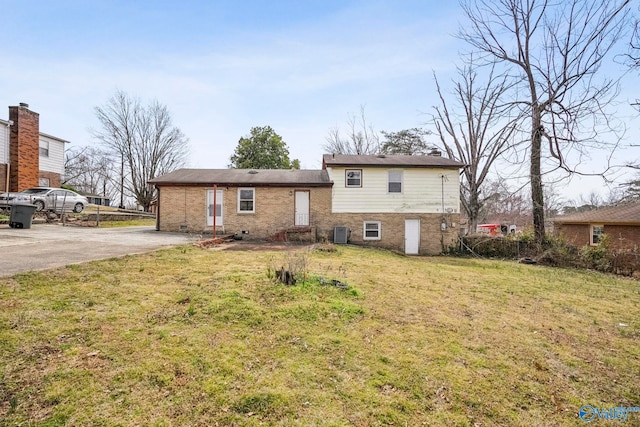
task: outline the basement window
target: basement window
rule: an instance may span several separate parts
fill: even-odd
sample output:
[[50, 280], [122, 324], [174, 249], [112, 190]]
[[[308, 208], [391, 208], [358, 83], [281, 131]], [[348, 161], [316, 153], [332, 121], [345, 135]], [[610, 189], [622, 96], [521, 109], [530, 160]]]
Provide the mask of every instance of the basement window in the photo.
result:
[[363, 240], [381, 240], [381, 221], [365, 221], [364, 224], [363, 236]]

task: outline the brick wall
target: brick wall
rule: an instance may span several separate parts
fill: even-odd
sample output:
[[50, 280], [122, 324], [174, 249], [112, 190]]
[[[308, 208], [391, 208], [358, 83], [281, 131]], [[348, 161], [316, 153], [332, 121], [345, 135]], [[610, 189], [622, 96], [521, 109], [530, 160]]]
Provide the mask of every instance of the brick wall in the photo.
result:
[[[238, 213], [237, 201], [238, 193], [238, 187], [222, 187], [224, 196], [223, 201], [223, 224], [221, 228], [225, 234], [242, 234], [243, 230], [249, 232], [242, 237], [249, 239], [263, 239], [271, 237], [280, 231], [294, 226], [295, 200], [294, 191], [310, 191], [310, 226], [316, 227], [326, 221], [330, 213], [331, 188], [292, 188], [260, 187], [256, 188], [255, 203], [255, 213]], [[213, 187], [181, 187], [163, 186], [160, 188], [159, 229], [164, 231], [212, 232], [212, 227], [207, 225], [207, 191]]]
[[[638, 250], [640, 247], [640, 226], [618, 225], [604, 225], [604, 232], [609, 238], [609, 248], [617, 250]], [[563, 237], [566, 242], [578, 247], [590, 245], [591, 234], [591, 229], [589, 224], [556, 224], [555, 233]]]
[[[335, 226], [347, 226], [350, 230], [349, 243], [365, 246], [377, 247], [395, 250], [404, 251], [405, 241], [405, 219], [420, 219], [420, 239], [419, 254], [439, 254], [446, 248], [457, 245], [459, 234], [459, 228], [460, 214], [452, 214], [447, 216], [448, 229], [444, 231], [441, 230], [442, 214], [407, 214], [403, 213], [385, 214], [342, 214], [332, 214], [328, 223], [329, 227], [325, 228], [317, 233], [323, 238], [333, 242], [333, 232]], [[381, 240], [363, 240], [364, 221], [381, 221]], [[450, 226], [455, 223], [455, 227]]]
[[53, 187], [60, 187], [61, 185], [61, 176], [59, 173], [43, 171], [39, 171], [39, 179], [42, 178], [46, 178], [49, 182], [48, 186]]
[[6, 184], [7, 184], [6, 180], [7, 166], [6, 164], [0, 164], [0, 192], [5, 192], [7, 189]]
[[27, 106], [9, 106], [9, 120], [12, 120], [14, 124], [10, 129], [10, 191], [21, 191], [31, 187], [38, 186], [39, 182], [39, 114], [29, 110]]
[[554, 234], [560, 236], [568, 243], [578, 247], [588, 245], [590, 244], [590, 228], [588, 224], [560, 224], [556, 223], [554, 227]]
[[[240, 234], [245, 239], [264, 239], [272, 237], [280, 231], [294, 227], [295, 190], [310, 191], [310, 226], [315, 229], [316, 236], [319, 241], [333, 241], [333, 232], [335, 226], [348, 226], [351, 231], [349, 242], [353, 244], [404, 251], [404, 235], [405, 219], [420, 219], [420, 254], [439, 254], [445, 248], [456, 245], [459, 234], [459, 214], [447, 215], [448, 230], [441, 231], [442, 214], [331, 214], [331, 188], [286, 188], [260, 187], [256, 188], [255, 213], [237, 213], [238, 187], [223, 187], [223, 195], [223, 226], [219, 229], [226, 234]], [[212, 227], [207, 225], [207, 191], [213, 187], [203, 187], [161, 186], [159, 194], [159, 222], [158, 227], [160, 231], [184, 231], [196, 233], [212, 233]], [[363, 225], [364, 221], [381, 221], [381, 240], [363, 240]]]
[[640, 226], [618, 225], [604, 225], [604, 232], [609, 238], [609, 247], [613, 249], [626, 251], [627, 250], [637, 251], [640, 247]]

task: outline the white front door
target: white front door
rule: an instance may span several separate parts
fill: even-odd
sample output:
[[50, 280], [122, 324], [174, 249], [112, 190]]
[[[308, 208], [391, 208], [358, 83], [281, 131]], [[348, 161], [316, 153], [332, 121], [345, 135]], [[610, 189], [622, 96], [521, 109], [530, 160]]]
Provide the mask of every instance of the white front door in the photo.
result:
[[310, 200], [310, 195], [309, 191], [295, 191], [295, 218], [294, 222], [295, 226], [310, 226], [309, 218]]
[[[216, 201], [215, 199], [216, 207], [215, 211], [216, 213], [216, 227], [223, 226], [223, 206], [224, 190], [217, 190]], [[207, 190], [207, 226], [213, 226], [213, 216], [214, 190]]]
[[405, 222], [405, 254], [419, 254], [420, 238], [420, 219], [406, 219]]

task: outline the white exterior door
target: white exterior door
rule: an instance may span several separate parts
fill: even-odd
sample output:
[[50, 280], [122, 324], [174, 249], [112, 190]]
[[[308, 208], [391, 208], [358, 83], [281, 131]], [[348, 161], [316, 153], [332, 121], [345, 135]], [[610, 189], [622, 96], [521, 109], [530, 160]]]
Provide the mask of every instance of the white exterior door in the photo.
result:
[[295, 226], [310, 226], [309, 218], [310, 200], [310, 195], [309, 191], [295, 191], [295, 218], [294, 222]]
[[419, 254], [420, 238], [420, 219], [406, 219], [405, 222], [405, 254]]
[[[215, 211], [216, 213], [216, 227], [223, 226], [223, 208], [224, 190], [217, 190], [216, 201], [215, 199], [216, 207]], [[213, 226], [213, 216], [214, 190], [207, 190], [207, 226]]]

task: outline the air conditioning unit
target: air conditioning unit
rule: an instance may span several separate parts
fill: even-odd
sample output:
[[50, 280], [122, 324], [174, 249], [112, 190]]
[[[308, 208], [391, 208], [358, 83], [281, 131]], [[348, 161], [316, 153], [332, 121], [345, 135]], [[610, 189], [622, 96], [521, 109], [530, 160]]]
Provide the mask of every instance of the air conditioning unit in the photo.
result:
[[334, 243], [337, 244], [347, 244], [348, 240], [348, 227], [340, 226], [338, 227], [334, 227]]

